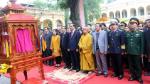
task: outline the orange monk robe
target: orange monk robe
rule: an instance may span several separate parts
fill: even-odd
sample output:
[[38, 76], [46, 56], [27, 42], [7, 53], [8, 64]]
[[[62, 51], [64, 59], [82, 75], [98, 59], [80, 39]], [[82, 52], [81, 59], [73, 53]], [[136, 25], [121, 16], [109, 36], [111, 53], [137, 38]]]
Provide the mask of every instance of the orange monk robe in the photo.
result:
[[78, 43], [80, 50], [80, 69], [84, 71], [88, 71], [93, 70], [95, 69], [94, 64], [94, 62], [92, 54], [92, 37], [89, 33], [85, 35], [83, 34], [80, 39], [79, 44]]

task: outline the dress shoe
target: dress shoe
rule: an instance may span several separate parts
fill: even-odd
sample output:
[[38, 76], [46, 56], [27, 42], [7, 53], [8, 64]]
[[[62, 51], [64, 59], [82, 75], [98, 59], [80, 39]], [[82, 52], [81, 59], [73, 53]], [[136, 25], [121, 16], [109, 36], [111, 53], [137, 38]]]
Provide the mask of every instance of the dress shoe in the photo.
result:
[[115, 78], [113, 77], [118, 77], [115, 73], [110, 76], [112, 77]]
[[68, 66], [67, 69], [71, 69], [71, 66]]
[[108, 74], [104, 74], [104, 77], [108, 77]]
[[66, 67], [68, 66], [64, 66], [64, 69], [68, 68]]
[[136, 80], [141, 84], [143, 84], [143, 80], [140, 78]]
[[76, 72], [79, 72], [80, 70], [81, 69], [76, 69]]
[[71, 66], [70, 71], [75, 70], [76, 70], [76, 69], [72, 67]]
[[55, 67], [58, 67], [58, 64], [56, 64]]
[[123, 79], [124, 76], [123, 75], [119, 75], [118, 77], [118, 81], [119, 80]]
[[95, 74], [97, 75], [95, 76], [99, 76], [103, 74], [99, 72]]
[[60, 64], [57, 64], [57, 67], [60, 67]]
[[89, 71], [83, 71], [83, 73], [88, 74]]
[[131, 77], [127, 80], [129, 81], [133, 81], [137, 79], [135, 77]]
[[150, 76], [150, 72], [146, 72], [145, 74], [144, 72], [144, 76]]

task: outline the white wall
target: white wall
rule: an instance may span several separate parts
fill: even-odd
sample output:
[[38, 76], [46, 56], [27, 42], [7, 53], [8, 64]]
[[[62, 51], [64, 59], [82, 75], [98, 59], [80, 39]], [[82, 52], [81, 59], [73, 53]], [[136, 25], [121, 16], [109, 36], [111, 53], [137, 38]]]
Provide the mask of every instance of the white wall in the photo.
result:
[[[137, 13], [137, 16], [134, 17], [144, 18], [142, 17], [146, 18], [148, 15], [147, 10], [147, 6], [150, 6], [150, 0], [118, 0], [113, 2], [108, 4], [106, 3], [102, 5], [102, 11], [101, 9], [102, 13], [106, 13], [108, 17], [110, 15], [108, 14], [112, 11], [114, 14], [115, 16], [116, 11], [120, 11], [121, 18], [122, 16], [122, 10], [125, 10], [123, 9], [127, 10], [127, 17], [128, 15], [127, 19], [128, 18], [132, 17], [130, 16], [130, 12], [131, 8], [135, 8]], [[139, 16], [138, 12], [138, 8], [141, 7], [145, 8], [144, 9], [144, 16]]]

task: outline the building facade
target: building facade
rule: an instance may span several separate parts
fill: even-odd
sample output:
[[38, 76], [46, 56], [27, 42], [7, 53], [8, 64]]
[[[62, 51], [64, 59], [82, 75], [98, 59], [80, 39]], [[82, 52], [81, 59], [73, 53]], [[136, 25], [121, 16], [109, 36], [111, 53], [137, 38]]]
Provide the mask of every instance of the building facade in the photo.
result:
[[121, 19], [122, 18], [126, 18], [128, 19], [132, 17], [136, 17], [142, 20], [144, 20], [148, 18], [150, 18], [150, 0], [106, 0], [102, 5], [101, 3], [101, 8], [102, 14], [106, 14], [110, 19], [117, 18]]
[[[38, 24], [40, 29], [43, 29], [45, 27], [50, 27], [48, 28], [54, 29], [59, 28], [65, 25], [65, 19], [64, 12], [60, 10], [54, 10], [56, 11], [52, 10], [52, 11], [45, 9], [40, 9], [33, 6], [35, 5], [31, 4], [20, 4], [25, 7], [26, 10], [25, 13], [33, 16], [38, 19], [39, 24]], [[4, 13], [1, 11], [2, 7], [0, 7], [0, 16]]]
[[48, 27], [52, 29], [60, 28], [61, 27], [65, 25], [65, 19], [64, 12], [59, 10], [53, 11], [52, 11], [41, 9], [34, 7], [34, 5], [28, 4], [21, 4], [26, 7], [26, 13], [32, 15], [39, 20], [39, 28], [43, 29], [44, 27]]

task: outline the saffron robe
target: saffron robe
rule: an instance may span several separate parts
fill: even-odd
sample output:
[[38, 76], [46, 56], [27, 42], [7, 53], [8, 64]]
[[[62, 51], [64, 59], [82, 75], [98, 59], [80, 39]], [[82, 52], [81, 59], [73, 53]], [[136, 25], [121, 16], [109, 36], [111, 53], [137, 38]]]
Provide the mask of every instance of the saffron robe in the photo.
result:
[[78, 46], [79, 44], [80, 54], [80, 69], [84, 71], [88, 71], [93, 70], [95, 69], [94, 65], [94, 61], [92, 53], [92, 37], [89, 33], [87, 34], [84, 35], [84, 33], [81, 37]]

